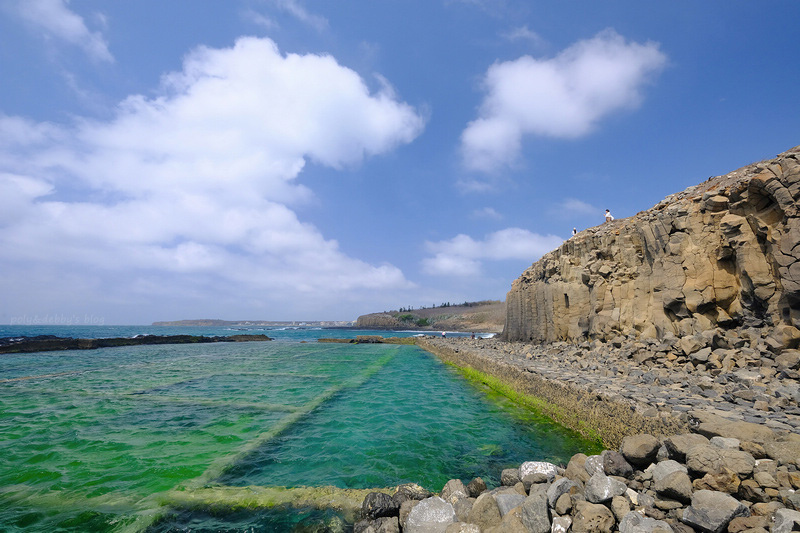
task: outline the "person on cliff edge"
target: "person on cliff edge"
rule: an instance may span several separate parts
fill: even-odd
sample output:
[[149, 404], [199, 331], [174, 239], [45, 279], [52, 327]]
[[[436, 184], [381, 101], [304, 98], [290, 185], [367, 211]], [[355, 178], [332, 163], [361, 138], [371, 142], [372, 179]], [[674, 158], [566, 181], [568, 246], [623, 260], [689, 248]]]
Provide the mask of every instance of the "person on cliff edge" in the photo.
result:
[[605, 212], [604, 217], [605, 215], [605, 222], [610, 222], [614, 220], [614, 217], [613, 217], [608, 209], [606, 209]]

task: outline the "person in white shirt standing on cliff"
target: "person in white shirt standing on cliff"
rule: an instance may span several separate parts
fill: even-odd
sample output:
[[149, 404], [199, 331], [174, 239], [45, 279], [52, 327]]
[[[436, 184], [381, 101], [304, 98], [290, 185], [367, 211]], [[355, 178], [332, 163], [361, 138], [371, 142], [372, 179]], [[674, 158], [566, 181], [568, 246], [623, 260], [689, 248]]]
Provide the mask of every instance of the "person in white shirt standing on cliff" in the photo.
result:
[[606, 209], [604, 214], [606, 223], [614, 220], [614, 217], [613, 217], [608, 209]]

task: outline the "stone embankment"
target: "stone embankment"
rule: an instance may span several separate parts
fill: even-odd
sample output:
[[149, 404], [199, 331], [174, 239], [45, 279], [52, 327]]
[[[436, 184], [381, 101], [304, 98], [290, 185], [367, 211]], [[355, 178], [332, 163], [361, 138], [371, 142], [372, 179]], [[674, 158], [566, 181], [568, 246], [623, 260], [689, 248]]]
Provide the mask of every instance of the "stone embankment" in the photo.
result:
[[461, 480], [451, 480], [436, 496], [414, 485], [400, 486], [393, 495], [373, 493], [362, 504], [363, 520], [356, 524], [355, 532], [538, 533], [633, 532], [716, 533], [782, 533], [800, 529], [800, 430], [797, 360], [761, 364], [759, 336], [755, 337], [730, 353], [692, 355], [711, 346], [696, 349], [678, 341], [648, 342], [619, 338], [607, 343], [597, 341], [574, 345], [559, 343], [535, 345], [487, 340], [425, 338], [417, 344], [459, 367], [470, 367], [501, 380], [518, 392], [538, 398], [553, 417], [580, 430], [593, 427], [610, 447], [598, 456], [575, 455], [565, 467], [532, 461], [501, 473], [503, 486], [489, 491], [478, 477], [465, 486]]
[[787, 339], [793, 349], [800, 341], [800, 220], [797, 202], [800, 198], [800, 146], [773, 159], [754, 164], [671, 195], [652, 208], [639, 214], [584, 230], [532, 265], [514, 282], [507, 298], [507, 314], [503, 336], [506, 340], [546, 342], [561, 340], [576, 342], [586, 339], [609, 340], [619, 335], [655, 338], [690, 336], [719, 327], [727, 329], [757, 327], [771, 330], [776, 337]]

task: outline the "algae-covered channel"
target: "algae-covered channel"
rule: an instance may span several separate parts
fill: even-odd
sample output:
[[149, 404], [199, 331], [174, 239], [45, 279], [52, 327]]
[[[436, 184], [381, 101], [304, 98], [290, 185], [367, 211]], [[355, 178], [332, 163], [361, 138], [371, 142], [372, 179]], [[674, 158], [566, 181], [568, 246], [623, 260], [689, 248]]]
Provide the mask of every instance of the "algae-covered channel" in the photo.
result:
[[596, 446], [470, 381], [416, 346], [264, 342], [203, 345], [144, 346], [1, 356], [0, 367], [0, 522], [6, 531], [290, 531], [321, 523], [351, 520], [313, 501], [334, 501], [333, 489], [368, 489], [415, 482], [437, 492], [448, 479], [481, 477], [495, 486], [501, 470], [531, 459], [563, 463], [574, 453], [596, 451]]

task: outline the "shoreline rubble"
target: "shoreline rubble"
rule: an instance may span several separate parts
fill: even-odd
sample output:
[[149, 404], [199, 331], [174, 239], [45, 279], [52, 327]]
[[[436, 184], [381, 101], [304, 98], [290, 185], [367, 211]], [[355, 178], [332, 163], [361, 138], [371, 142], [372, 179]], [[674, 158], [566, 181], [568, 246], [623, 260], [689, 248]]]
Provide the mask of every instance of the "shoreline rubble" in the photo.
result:
[[598, 456], [574, 455], [565, 469], [548, 463], [528, 462], [501, 474], [502, 486], [489, 491], [478, 477], [465, 486], [462, 480], [450, 480], [439, 494], [421, 493], [400, 485], [393, 495], [367, 496], [362, 505], [362, 520], [354, 525], [355, 533], [425, 532], [466, 533], [615, 533], [786, 533], [800, 530], [800, 453], [800, 410], [798, 406], [798, 364], [791, 358], [763, 367], [755, 357], [750, 365], [747, 357], [719, 366], [686, 354], [688, 364], [674, 364], [682, 348], [661, 341], [645, 342], [622, 338], [607, 342], [531, 344], [461, 338], [445, 339], [426, 337], [416, 344], [455, 366], [469, 366], [509, 384], [520, 393], [531, 394], [580, 417], [622, 416], [600, 432], [608, 448]]

